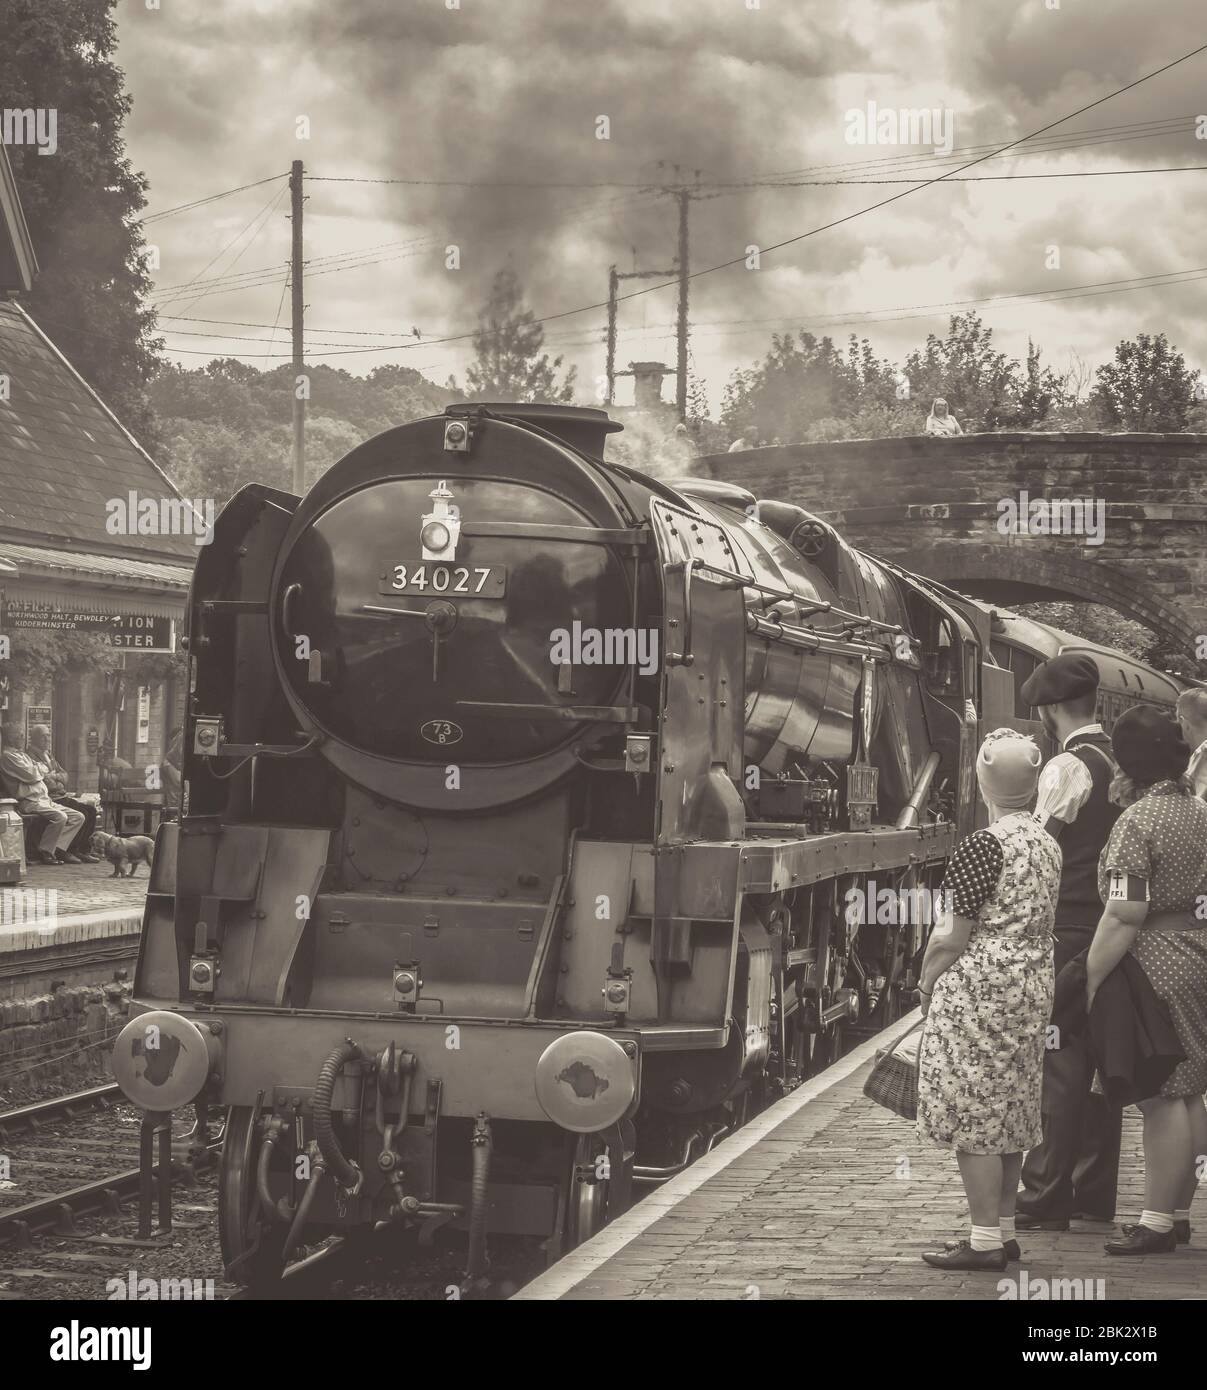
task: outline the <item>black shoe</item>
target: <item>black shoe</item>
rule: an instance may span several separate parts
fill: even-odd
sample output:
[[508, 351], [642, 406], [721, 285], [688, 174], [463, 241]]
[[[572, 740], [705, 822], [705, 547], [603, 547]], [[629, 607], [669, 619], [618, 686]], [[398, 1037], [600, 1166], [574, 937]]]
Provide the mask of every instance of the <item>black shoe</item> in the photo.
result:
[[1069, 1218], [1044, 1218], [1018, 1212], [1015, 1221], [1016, 1229], [1027, 1231], [1035, 1230], [1042, 1231], [1067, 1231], [1069, 1227]]
[[1177, 1240], [1174, 1230], [1166, 1232], [1157, 1232], [1141, 1225], [1136, 1225], [1131, 1227], [1123, 1239], [1106, 1241], [1104, 1247], [1107, 1254], [1119, 1256], [1142, 1255], [1173, 1252], [1176, 1248]]
[[[1177, 1219], [1174, 1223], [1173, 1231], [1177, 1245], [1186, 1245], [1190, 1244], [1191, 1230], [1189, 1220]], [[1121, 1231], [1125, 1237], [1129, 1237], [1138, 1228], [1138, 1224], [1121, 1224]]]
[[954, 1243], [954, 1248], [923, 1252], [922, 1259], [933, 1267], [944, 1270], [969, 1270], [993, 1272], [1000, 1272], [1006, 1270], [1007, 1258], [1004, 1246], [987, 1251], [973, 1251], [969, 1240], [964, 1239]]
[[36, 850], [31, 861], [45, 865], [57, 865], [59, 861], [54, 854], [48, 851], [40, 850]]
[[55, 855], [56, 861], [63, 864], [71, 864], [78, 865], [83, 861], [72, 852], [55, 851]]
[[[1021, 1258], [1021, 1249], [1016, 1239], [1008, 1239], [1003, 1242], [1003, 1248], [1008, 1262], [1018, 1262]], [[945, 1250], [952, 1251], [958, 1249], [962, 1242], [957, 1240], [952, 1240], [945, 1243]]]

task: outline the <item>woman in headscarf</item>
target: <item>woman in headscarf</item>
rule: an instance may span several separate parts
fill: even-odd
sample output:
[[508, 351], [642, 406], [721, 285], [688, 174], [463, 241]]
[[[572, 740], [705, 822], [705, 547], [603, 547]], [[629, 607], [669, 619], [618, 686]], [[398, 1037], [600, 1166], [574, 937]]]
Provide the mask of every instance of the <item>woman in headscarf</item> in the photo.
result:
[[925, 433], [929, 435], [948, 436], [962, 435], [963, 431], [954, 415], [950, 413], [947, 402], [944, 398], [935, 398], [925, 424]]
[[1112, 729], [1112, 750], [1120, 771], [1111, 786], [1111, 799], [1124, 807], [1099, 860], [1099, 891], [1105, 906], [1088, 953], [1086, 970], [1088, 1000], [1129, 950], [1168, 1007], [1184, 1057], [1157, 1095], [1138, 1103], [1143, 1117], [1145, 1168], [1145, 1208], [1137, 1224], [1123, 1227], [1123, 1238], [1106, 1242], [1105, 1250], [1112, 1255], [1167, 1253], [1190, 1241], [1189, 1210], [1195, 1192], [1197, 1155], [1207, 1154], [1207, 1117], [1202, 1096], [1207, 1089], [1207, 923], [1196, 918], [1196, 906], [1207, 892], [1207, 803], [1195, 796], [1185, 775], [1191, 753], [1176, 724], [1156, 711], [1139, 705], [1121, 715]]
[[1042, 756], [1032, 739], [1007, 728], [988, 733], [976, 760], [978, 783], [991, 823], [962, 841], [951, 858], [943, 885], [944, 919], [934, 928], [923, 959], [919, 989], [925, 1021], [919, 1050], [918, 1133], [954, 1151], [971, 1211], [971, 1236], [921, 1256], [932, 1267], [955, 1270], [1001, 1270], [1020, 1254], [1015, 1235], [1015, 1204], [1024, 1151], [1040, 1143], [1042, 1070], [1045, 1036], [1053, 1001], [1053, 926], [1062, 864], [1060, 847], [1028, 809], [1035, 796]]

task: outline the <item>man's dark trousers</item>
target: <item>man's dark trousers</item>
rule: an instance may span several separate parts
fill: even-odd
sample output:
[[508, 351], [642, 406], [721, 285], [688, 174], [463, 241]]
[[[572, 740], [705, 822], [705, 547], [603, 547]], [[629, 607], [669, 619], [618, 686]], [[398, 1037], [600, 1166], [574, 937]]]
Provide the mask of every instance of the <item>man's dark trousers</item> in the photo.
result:
[[[1095, 1070], [1087, 1036], [1057, 1039], [1062, 1046], [1045, 1050], [1042, 1099], [1044, 1142], [1027, 1154], [1022, 1171], [1023, 1190], [1018, 1199], [1018, 1213], [1043, 1219], [1064, 1219], [1075, 1213], [1110, 1221], [1114, 1216], [1120, 1152], [1122, 1111], [1090, 1091]], [[1095, 927], [1061, 926], [1057, 927], [1054, 960], [1055, 973], [1090, 944]]]

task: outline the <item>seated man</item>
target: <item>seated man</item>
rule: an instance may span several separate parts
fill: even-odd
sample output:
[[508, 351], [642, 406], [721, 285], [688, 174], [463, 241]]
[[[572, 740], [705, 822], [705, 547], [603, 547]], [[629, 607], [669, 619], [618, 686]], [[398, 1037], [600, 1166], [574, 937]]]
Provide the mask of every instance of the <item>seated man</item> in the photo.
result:
[[46, 864], [83, 862], [68, 849], [84, 822], [84, 816], [77, 810], [54, 803], [36, 765], [25, 752], [25, 732], [21, 724], [7, 723], [0, 727], [4, 747], [0, 755], [0, 772], [11, 786], [21, 813], [42, 815], [48, 822], [35, 853], [36, 861]]
[[68, 794], [66, 772], [53, 756], [50, 746], [50, 732], [46, 725], [36, 725], [30, 730], [28, 756], [40, 773], [53, 802], [60, 806], [68, 807], [83, 815], [84, 821], [73, 842], [66, 848], [82, 862], [96, 863], [101, 861], [91, 851], [91, 840], [96, 827], [98, 808]]

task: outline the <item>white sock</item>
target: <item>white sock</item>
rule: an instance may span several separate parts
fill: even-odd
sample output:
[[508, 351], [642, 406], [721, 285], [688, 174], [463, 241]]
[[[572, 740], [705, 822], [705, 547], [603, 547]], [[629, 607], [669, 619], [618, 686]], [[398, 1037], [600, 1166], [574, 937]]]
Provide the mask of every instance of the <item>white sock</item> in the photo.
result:
[[999, 1217], [1001, 1237], [1003, 1242], [1016, 1239], [1015, 1215]]
[[1146, 1209], [1141, 1214], [1139, 1224], [1155, 1232], [1166, 1233], [1173, 1230], [1174, 1217], [1172, 1213], [1164, 1213], [1154, 1212]]
[[1002, 1248], [1002, 1238], [999, 1226], [984, 1227], [973, 1224], [971, 1228], [971, 1249], [980, 1252], [995, 1250]]
[[1183, 1209], [1175, 1209], [1173, 1215], [1174, 1221], [1189, 1221], [1190, 1213], [1190, 1208]]

